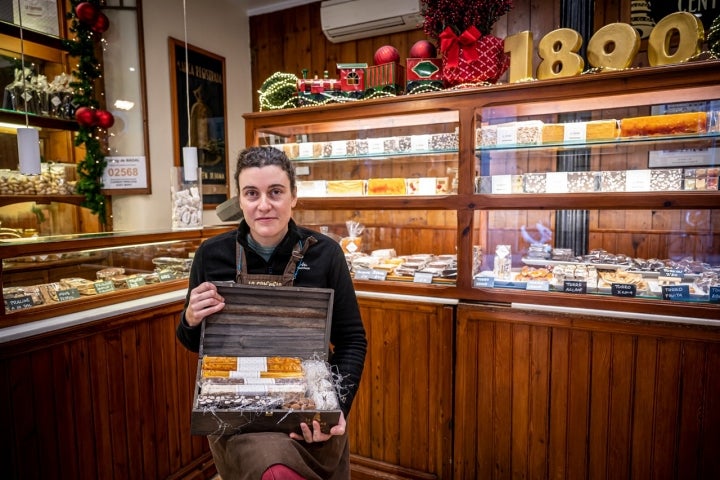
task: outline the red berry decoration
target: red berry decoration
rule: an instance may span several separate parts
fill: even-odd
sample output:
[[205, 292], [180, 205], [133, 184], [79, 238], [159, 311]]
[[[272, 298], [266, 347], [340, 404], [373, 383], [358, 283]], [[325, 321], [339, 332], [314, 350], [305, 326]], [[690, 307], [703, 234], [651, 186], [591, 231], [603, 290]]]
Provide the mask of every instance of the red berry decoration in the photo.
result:
[[435, 45], [430, 42], [426, 40], [420, 40], [413, 44], [410, 50], [410, 58], [435, 58], [437, 55], [437, 51]]
[[99, 33], [103, 33], [108, 30], [110, 23], [108, 17], [104, 13], [100, 12], [96, 20], [92, 25], [91, 28], [94, 32]]
[[75, 11], [76, 17], [82, 22], [91, 25], [95, 23], [100, 13], [98, 7], [89, 2], [82, 2], [76, 6]]
[[387, 63], [399, 62], [400, 56], [398, 50], [394, 47], [390, 45], [385, 45], [377, 49], [374, 55], [374, 61], [375, 65], [379, 65]]
[[97, 115], [95, 110], [89, 107], [82, 106], [78, 108], [75, 112], [75, 117], [77, 121], [81, 126], [86, 127], [91, 127], [95, 125], [97, 121]]
[[109, 111], [105, 110], [97, 110], [96, 115], [97, 120], [96, 125], [104, 129], [108, 129], [112, 127], [114, 123], [114, 116]]

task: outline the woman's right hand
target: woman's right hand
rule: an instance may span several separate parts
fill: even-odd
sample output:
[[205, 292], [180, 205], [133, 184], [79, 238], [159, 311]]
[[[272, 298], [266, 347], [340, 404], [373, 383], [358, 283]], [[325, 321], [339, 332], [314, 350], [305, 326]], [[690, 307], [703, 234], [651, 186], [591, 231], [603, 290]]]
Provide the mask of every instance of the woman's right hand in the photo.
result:
[[225, 305], [223, 297], [219, 295], [216, 286], [210, 282], [203, 282], [192, 290], [191, 289], [189, 302], [185, 311], [185, 320], [189, 326], [194, 327], [198, 326], [204, 318], [223, 309]]

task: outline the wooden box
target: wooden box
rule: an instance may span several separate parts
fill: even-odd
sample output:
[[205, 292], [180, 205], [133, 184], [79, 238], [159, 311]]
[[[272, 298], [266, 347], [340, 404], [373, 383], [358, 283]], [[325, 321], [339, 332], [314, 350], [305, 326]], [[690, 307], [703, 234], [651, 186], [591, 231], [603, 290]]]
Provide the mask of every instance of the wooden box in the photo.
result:
[[191, 433], [201, 435], [224, 435], [262, 431], [293, 432], [301, 433], [300, 423], [305, 422], [311, 425], [313, 420], [318, 420], [325, 433], [339, 422], [341, 410], [301, 410], [279, 409], [264, 411], [199, 407], [198, 398], [200, 391], [203, 356], [254, 357], [266, 357], [277, 356], [327, 360], [334, 291], [329, 289], [298, 287], [273, 287], [235, 284], [231, 282], [215, 282], [220, 295], [224, 297], [226, 305], [223, 310], [206, 318], [202, 326], [196, 386], [191, 417]]

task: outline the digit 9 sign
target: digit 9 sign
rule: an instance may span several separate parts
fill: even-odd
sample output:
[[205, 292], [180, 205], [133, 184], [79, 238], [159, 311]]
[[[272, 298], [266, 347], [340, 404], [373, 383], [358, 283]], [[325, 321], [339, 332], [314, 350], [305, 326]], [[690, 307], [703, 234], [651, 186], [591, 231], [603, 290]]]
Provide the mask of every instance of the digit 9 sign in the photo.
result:
[[[704, 29], [700, 20], [689, 12], [675, 12], [665, 17], [655, 25], [648, 39], [648, 61], [651, 66], [665, 65], [683, 62], [700, 52], [704, 36]], [[640, 47], [640, 36], [633, 27], [625, 23], [612, 23], [599, 29], [588, 42], [587, 55], [590, 67], [606, 70], [619, 70], [627, 68], [631, 65]], [[579, 33], [569, 28], [561, 28], [548, 33], [537, 43], [538, 54], [541, 59], [535, 76], [541, 80], [546, 79], [577, 76], [582, 72], [585, 66], [584, 59], [577, 53], [582, 45], [583, 40]], [[533, 78], [532, 65], [533, 38], [531, 32], [525, 31], [505, 38], [505, 52], [510, 55], [509, 82], [512, 83]], [[678, 46], [671, 50], [671, 41], [674, 37], [678, 38]]]

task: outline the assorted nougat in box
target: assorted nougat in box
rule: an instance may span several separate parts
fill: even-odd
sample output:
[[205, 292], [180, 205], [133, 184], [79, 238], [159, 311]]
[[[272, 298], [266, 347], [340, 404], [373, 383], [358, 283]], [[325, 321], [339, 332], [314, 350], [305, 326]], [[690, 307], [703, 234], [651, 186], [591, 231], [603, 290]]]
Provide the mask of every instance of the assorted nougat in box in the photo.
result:
[[330, 289], [244, 285], [227, 282], [216, 282], [219, 293], [227, 303], [223, 310], [206, 318], [202, 325], [195, 390], [191, 419], [191, 433], [202, 435], [223, 435], [261, 431], [300, 432], [300, 423], [318, 420], [325, 432], [339, 422], [341, 412], [333, 378], [327, 360], [334, 291]]

